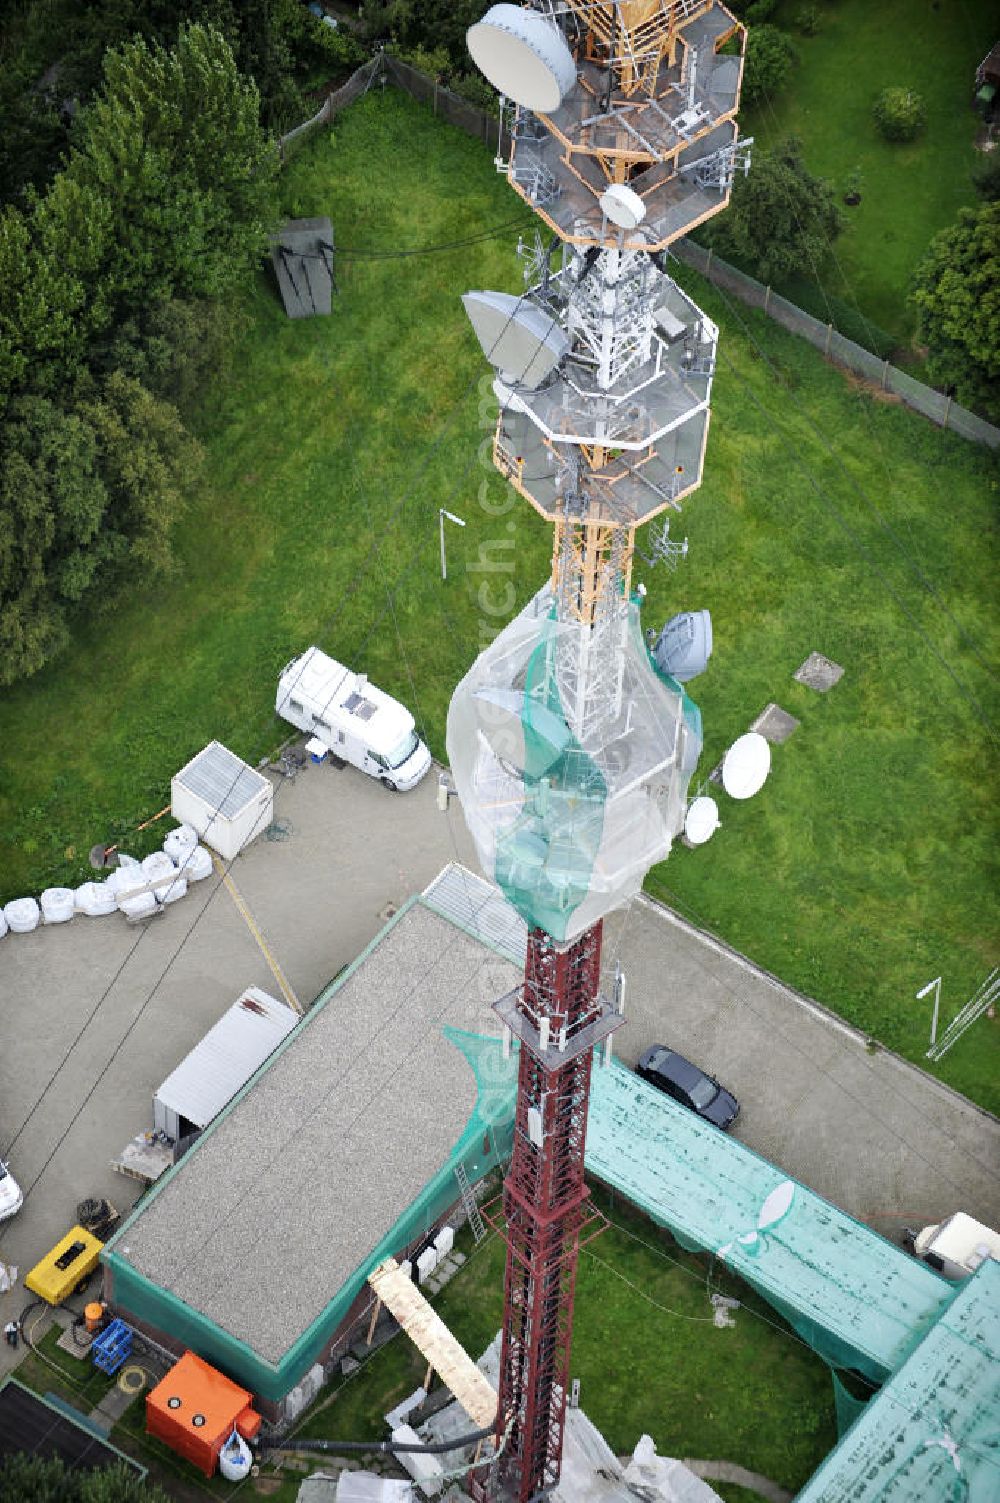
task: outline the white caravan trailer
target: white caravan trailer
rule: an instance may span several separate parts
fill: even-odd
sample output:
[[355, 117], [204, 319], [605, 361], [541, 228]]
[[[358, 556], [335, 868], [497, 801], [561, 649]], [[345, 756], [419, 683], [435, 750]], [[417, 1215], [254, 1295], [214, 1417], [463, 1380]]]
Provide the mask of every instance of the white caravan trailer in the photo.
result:
[[378, 779], [389, 789], [404, 791], [414, 787], [431, 767], [430, 752], [415, 732], [413, 716], [399, 703], [370, 683], [364, 675], [355, 674], [314, 646], [287, 664], [280, 675], [276, 700], [277, 714], [321, 742], [336, 756]]

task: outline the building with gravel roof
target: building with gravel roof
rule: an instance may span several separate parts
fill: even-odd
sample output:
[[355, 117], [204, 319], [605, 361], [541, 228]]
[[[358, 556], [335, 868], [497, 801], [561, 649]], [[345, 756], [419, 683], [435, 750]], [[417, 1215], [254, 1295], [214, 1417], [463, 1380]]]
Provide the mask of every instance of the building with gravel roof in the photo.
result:
[[525, 932], [504, 917], [502, 899], [461, 868], [450, 868], [453, 901], [435, 904], [434, 890], [405, 904], [352, 966], [326, 988], [304, 1019], [177, 1165], [161, 1178], [104, 1251], [105, 1296], [118, 1314], [178, 1351], [189, 1346], [249, 1388], [277, 1419], [288, 1394], [361, 1318], [369, 1301], [366, 1273], [387, 1255], [404, 1257], [422, 1244], [461, 1197], [455, 1170], [460, 1163], [474, 1185], [510, 1151], [514, 1075], [490, 1004], [520, 980], [515, 960]]

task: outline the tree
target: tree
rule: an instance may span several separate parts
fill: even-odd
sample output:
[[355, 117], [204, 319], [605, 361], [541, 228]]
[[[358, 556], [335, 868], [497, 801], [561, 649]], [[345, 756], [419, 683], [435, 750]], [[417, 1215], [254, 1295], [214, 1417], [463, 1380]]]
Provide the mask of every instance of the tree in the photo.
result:
[[928, 366], [932, 379], [954, 393], [957, 399], [995, 422], [1000, 422], [1000, 201], [989, 202], [975, 210], [961, 209], [957, 224], [935, 236], [915, 275], [911, 297], [918, 319], [918, 339], [928, 346]]
[[888, 87], [877, 96], [873, 105], [873, 116], [879, 132], [887, 141], [906, 142], [913, 140], [922, 129], [926, 119], [926, 107], [922, 96], [912, 89], [901, 87]]
[[81, 115], [68, 172], [73, 181], [104, 196], [112, 210], [113, 254], [106, 259], [104, 275], [119, 318], [136, 312], [150, 300], [221, 295], [245, 280], [264, 250], [275, 211], [276, 152], [259, 124], [259, 94], [255, 84], [239, 73], [229, 43], [216, 29], [192, 25], [183, 28], [173, 52], [137, 39], [106, 55], [102, 91]]
[[0, 683], [6, 684], [38, 670], [68, 641], [67, 608], [83, 596], [102, 560], [102, 550], [94, 544], [107, 512], [108, 495], [98, 472], [97, 443], [93, 430], [77, 417], [65, 414], [44, 397], [19, 397], [12, 403], [0, 445]]
[[60, 1457], [46, 1458], [19, 1453], [6, 1457], [0, 1468], [0, 1503], [170, 1503], [160, 1488], [139, 1478], [133, 1469], [120, 1462], [112, 1467], [69, 1471]]
[[770, 23], [750, 28], [748, 36], [741, 96], [744, 104], [753, 104], [772, 96], [782, 88], [787, 80], [796, 57], [792, 42], [785, 32]]
[[800, 143], [790, 138], [768, 151], [755, 153], [750, 174], [736, 180], [729, 211], [711, 226], [711, 243], [719, 250], [751, 263], [762, 280], [771, 285], [800, 272], [812, 273], [827, 254], [843, 223], [831, 184], [810, 174], [802, 159]]

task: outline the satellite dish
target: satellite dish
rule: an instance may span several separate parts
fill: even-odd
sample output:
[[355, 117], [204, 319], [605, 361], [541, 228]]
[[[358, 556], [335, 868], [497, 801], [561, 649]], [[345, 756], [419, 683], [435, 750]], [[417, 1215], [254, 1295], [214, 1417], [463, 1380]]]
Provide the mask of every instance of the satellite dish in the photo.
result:
[[725, 791], [733, 798], [739, 800], [748, 799], [757, 793], [766, 781], [770, 768], [770, 747], [765, 738], [757, 732], [749, 732], [738, 738], [725, 755], [722, 770], [722, 781]]
[[713, 650], [713, 638], [710, 612], [706, 609], [695, 612], [684, 612], [674, 616], [666, 624], [652, 646], [651, 653], [657, 667], [681, 683], [686, 683], [704, 671]]
[[685, 839], [690, 846], [696, 847], [702, 845], [708, 841], [720, 825], [717, 805], [714, 799], [708, 796], [700, 796], [693, 800], [687, 811], [684, 826]]
[[774, 1188], [765, 1199], [758, 1213], [757, 1231], [765, 1231], [777, 1224], [790, 1210], [794, 1198], [795, 1186], [794, 1181], [784, 1181]]
[[634, 230], [646, 216], [646, 206], [642, 198], [632, 189], [623, 184], [612, 184], [602, 195], [599, 201], [602, 210], [606, 217], [619, 227], [626, 230]]
[[532, 111], [550, 114], [559, 108], [564, 96], [576, 82], [576, 64], [562, 32], [544, 16], [512, 4], [498, 4], [491, 7], [480, 21], [467, 30], [467, 45], [474, 62], [494, 88], [518, 104]]
[[510, 294], [492, 291], [475, 291], [463, 295], [463, 305], [486, 357], [507, 379], [509, 385], [535, 390], [570, 350], [570, 340], [553, 318], [536, 305]]

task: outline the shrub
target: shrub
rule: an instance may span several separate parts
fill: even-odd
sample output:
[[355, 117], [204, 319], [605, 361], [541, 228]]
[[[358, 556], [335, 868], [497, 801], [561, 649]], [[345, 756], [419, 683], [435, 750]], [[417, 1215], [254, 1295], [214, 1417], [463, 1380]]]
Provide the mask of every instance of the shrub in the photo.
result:
[[748, 26], [759, 26], [769, 21], [777, 8], [778, 0], [754, 0], [745, 9], [745, 21]]
[[785, 84], [795, 59], [794, 49], [788, 35], [773, 25], [763, 25], [749, 30], [742, 93], [743, 103], [755, 103], [775, 93]]
[[981, 198], [990, 201], [1000, 198], [1000, 149], [994, 149], [991, 153], [985, 154], [972, 170], [972, 181], [976, 192]]
[[805, 5], [797, 13], [795, 19], [796, 26], [805, 36], [813, 36], [819, 31], [821, 22], [819, 12], [815, 5]]
[[894, 86], [883, 90], [876, 99], [873, 106], [873, 114], [877, 128], [886, 140], [900, 142], [912, 141], [924, 126], [926, 115], [926, 107], [923, 98], [915, 91], [909, 88]]

